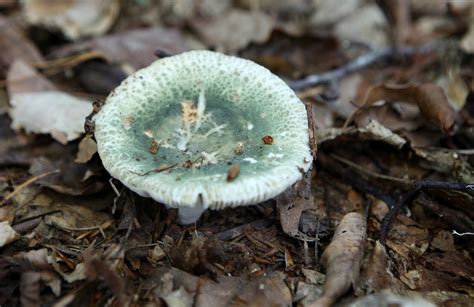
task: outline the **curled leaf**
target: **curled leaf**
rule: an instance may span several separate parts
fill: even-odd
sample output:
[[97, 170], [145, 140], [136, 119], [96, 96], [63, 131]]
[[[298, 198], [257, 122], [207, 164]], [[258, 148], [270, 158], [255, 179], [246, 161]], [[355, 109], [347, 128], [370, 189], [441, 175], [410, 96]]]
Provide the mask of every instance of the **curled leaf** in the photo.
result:
[[360, 269], [363, 258], [366, 236], [366, 220], [362, 214], [355, 212], [351, 212], [344, 216], [336, 230], [331, 242], [322, 255], [322, 263], [326, 269], [326, 278], [322, 296], [310, 306], [332, 306], [338, 298], [349, 290], [351, 286], [355, 286], [359, 278]]
[[439, 85], [429, 83], [418, 85], [410, 85], [404, 86], [386, 85], [386, 84], [375, 86], [369, 90], [367, 96], [364, 106], [370, 106], [375, 102], [380, 100], [405, 102], [417, 105], [422, 116], [428, 121], [438, 127], [445, 132], [449, 132], [453, 129], [456, 114], [449, 104], [448, 99], [443, 89]]

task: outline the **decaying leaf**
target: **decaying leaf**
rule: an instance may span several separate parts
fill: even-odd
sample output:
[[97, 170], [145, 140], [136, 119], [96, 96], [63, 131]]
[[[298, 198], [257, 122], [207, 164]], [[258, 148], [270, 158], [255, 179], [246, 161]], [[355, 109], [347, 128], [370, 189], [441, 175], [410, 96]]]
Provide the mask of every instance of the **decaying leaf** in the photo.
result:
[[16, 60], [20, 60], [30, 64], [41, 62], [43, 59], [39, 51], [25, 36], [16, 24], [12, 21], [0, 15], [0, 28], [2, 35], [0, 35], [0, 73], [5, 73], [7, 68]]
[[54, 85], [35, 71], [32, 67], [25, 63], [17, 60], [11, 67], [7, 79], [7, 86], [10, 98], [11, 107], [9, 113], [12, 120], [11, 128], [16, 129], [24, 128], [27, 132], [42, 133], [49, 133], [60, 143], [64, 144], [79, 137], [84, 131], [84, 119], [91, 111], [91, 103], [68, 94], [54, 89]]
[[109, 35], [96, 38], [86, 41], [64, 46], [53, 53], [53, 57], [63, 57], [89, 50], [94, 50], [100, 52], [110, 63], [126, 64], [130, 65], [135, 70], [149, 65], [157, 59], [154, 53], [155, 50], [159, 49], [171, 54], [176, 54], [189, 50], [181, 33], [174, 29], [168, 28], [156, 27], [156, 28], [133, 30], [126, 32]]
[[382, 100], [395, 102], [400, 101], [411, 103], [417, 105], [422, 116], [429, 122], [438, 127], [446, 133], [451, 131], [454, 125], [456, 114], [449, 104], [447, 97], [442, 88], [437, 85], [429, 83], [418, 85], [409, 85], [403, 86], [383, 85], [375, 86], [369, 90], [365, 101], [364, 106], [369, 106], [378, 101]]
[[406, 144], [406, 140], [397, 134], [382, 125], [374, 119], [370, 119], [367, 125], [368, 126], [356, 128], [352, 127], [342, 128], [333, 128], [321, 129], [316, 131], [318, 143], [320, 143], [337, 138], [337, 137], [345, 135], [355, 135], [365, 140], [372, 140], [381, 141], [389, 144], [397, 148], [402, 148]]
[[292, 187], [288, 189], [284, 192], [277, 196], [276, 200], [279, 218], [283, 231], [290, 236], [297, 236], [299, 225], [302, 212], [310, 207], [312, 200], [310, 185], [311, 185], [311, 172], [308, 172], [303, 179], [298, 182]]
[[453, 234], [450, 232], [445, 230], [441, 230], [436, 234], [431, 242], [431, 247], [436, 248], [442, 251], [446, 252], [451, 251], [455, 251], [454, 241]]
[[321, 260], [322, 264], [326, 267], [326, 279], [322, 296], [310, 306], [331, 306], [338, 298], [349, 290], [351, 286], [355, 287], [358, 281], [363, 258], [366, 236], [366, 221], [362, 214], [356, 212], [352, 212], [345, 215], [336, 229], [335, 233], [330, 244], [323, 253]]
[[340, 40], [349, 39], [359, 41], [371, 46], [380, 48], [388, 46], [389, 42], [387, 33], [383, 29], [387, 24], [386, 19], [378, 7], [374, 4], [366, 5], [353, 11], [350, 15], [338, 22], [335, 27], [334, 33]]
[[349, 305], [353, 307], [378, 306], [403, 306], [410, 307], [408, 306], [425, 307], [435, 307], [436, 305], [421, 296], [417, 295], [404, 296], [400, 296], [390, 292], [390, 291], [379, 293], [366, 296], [358, 299]]
[[357, 291], [363, 294], [376, 292], [380, 292], [384, 289], [396, 289], [395, 284], [395, 278], [389, 269], [388, 260], [389, 258], [385, 247], [378, 241], [376, 241], [369, 256], [364, 261], [363, 268], [361, 274], [361, 279]]
[[116, 0], [105, 0], [101, 1], [89, 0], [75, 0], [61, 1], [39, 0], [26, 0], [22, 2], [24, 13], [29, 23], [40, 26], [44, 26], [48, 28], [59, 29], [64, 35], [73, 40], [88, 36], [95, 36], [103, 34], [112, 26], [119, 13], [120, 7], [120, 1]]
[[82, 139], [79, 144], [78, 148], [78, 152], [76, 158], [74, 162], [79, 163], [84, 163], [88, 162], [97, 151], [97, 145], [90, 135], [88, 135]]
[[261, 12], [250, 12], [238, 9], [234, 9], [227, 13], [211, 20], [195, 20], [191, 23], [193, 27], [208, 45], [223, 49], [227, 52], [235, 52], [245, 47], [252, 42], [261, 43], [266, 41], [270, 35], [274, 25], [273, 19], [269, 16]]
[[20, 238], [20, 236], [10, 225], [7, 221], [2, 221], [4, 222], [0, 222], [0, 248]]
[[207, 307], [230, 306], [251, 306], [255, 307], [278, 306], [290, 306], [292, 301], [290, 290], [284, 281], [284, 275], [278, 272], [265, 274], [252, 280], [247, 280], [243, 278], [223, 275], [218, 276], [216, 281], [209, 279], [197, 277], [175, 268], [168, 268], [160, 265], [152, 274], [145, 284], [145, 288], [149, 288], [156, 298], [161, 298], [167, 302], [171, 306], [188, 306]]
[[460, 47], [466, 52], [471, 54], [474, 53], [474, 4], [471, 3], [469, 23], [469, 29], [467, 33], [465, 34], [460, 43]]
[[426, 168], [436, 170], [436, 171], [449, 174], [453, 177], [462, 182], [469, 183], [474, 182], [474, 170], [470, 163], [462, 158], [458, 153], [452, 152], [435, 149], [423, 148], [413, 148], [416, 155], [422, 158], [427, 162], [422, 164]]
[[104, 183], [94, 178], [89, 178], [94, 174], [86, 165], [73, 162], [74, 157], [66, 157], [63, 159], [51, 159], [44, 157], [40, 157], [32, 160], [29, 172], [35, 176], [55, 171], [55, 172], [43, 177], [35, 182], [43, 186], [54, 190], [60, 193], [72, 195], [78, 195], [89, 194], [97, 192], [103, 188]]

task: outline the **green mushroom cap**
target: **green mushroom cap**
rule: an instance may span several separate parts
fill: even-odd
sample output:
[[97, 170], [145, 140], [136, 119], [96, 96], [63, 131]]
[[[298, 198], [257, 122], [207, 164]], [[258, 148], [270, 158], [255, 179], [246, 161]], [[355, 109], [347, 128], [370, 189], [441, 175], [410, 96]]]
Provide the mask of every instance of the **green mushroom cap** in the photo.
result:
[[110, 174], [139, 195], [149, 197], [170, 207], [185, 208], [198, 207], [216, 209], [255, 204], [277, 196], [301, 178], [303, 173], [309, 169], [312, 161], [308, 141], [308, 125], [305, 107], [292, 90], [279, 78], [263, 67], [250, 61], [209, 51], [192, 51], [159, 60], [129, 77], [109, 95], [104, 106], [94, 118], [98, 151], [104, 165]]

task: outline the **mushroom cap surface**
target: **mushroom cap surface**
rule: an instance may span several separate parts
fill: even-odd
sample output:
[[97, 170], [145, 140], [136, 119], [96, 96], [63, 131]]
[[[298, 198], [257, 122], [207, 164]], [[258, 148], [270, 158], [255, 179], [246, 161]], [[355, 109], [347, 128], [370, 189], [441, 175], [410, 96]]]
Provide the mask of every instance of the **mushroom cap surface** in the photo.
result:
[[214, 209], [255, 204], [277, 196], [301, 178], [303, 173], [310, 168], [312, 161], [309, 145], [308, 126], [305, 107], [292, 90], [279, 78], [263, 67], [251, 61], [208, 51], [191, 51], [178, 55], [161, 59], [130, 76], [108, 96], [104, 105], [94, 117], [96, 138], [99, 154], [107, 171], [129, 188], [142, 196], [149, 197], [170, 207], [199, 207]]

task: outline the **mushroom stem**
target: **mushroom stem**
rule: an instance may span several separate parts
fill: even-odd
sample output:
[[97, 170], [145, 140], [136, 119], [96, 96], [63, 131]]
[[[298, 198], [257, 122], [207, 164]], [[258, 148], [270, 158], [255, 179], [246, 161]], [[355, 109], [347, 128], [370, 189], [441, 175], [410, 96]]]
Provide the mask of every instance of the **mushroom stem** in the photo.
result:
[[206, 209], [201, 206], [199, 206], [192, 208], [188, 207], [180, 208], [178, 210], [178, 217], [177, 222], [182, 225], [186, 225], [191, 224], [195, 222], [200, 218], [202, 214]]

